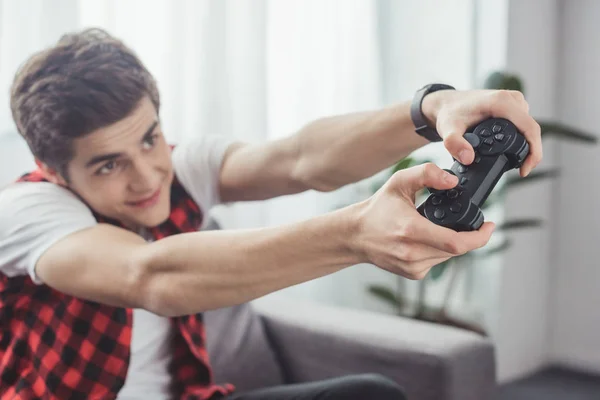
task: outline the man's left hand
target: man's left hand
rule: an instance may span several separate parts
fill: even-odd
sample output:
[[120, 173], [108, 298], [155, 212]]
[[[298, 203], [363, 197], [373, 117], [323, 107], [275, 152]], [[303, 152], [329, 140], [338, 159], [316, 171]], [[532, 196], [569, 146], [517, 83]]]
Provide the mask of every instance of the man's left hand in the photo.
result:
[[522, 93], [518, 91], [502, 90], [474, 90], [466, 91], [442, 90], [426, 95], [421, 106], [424, 114], [436, 128], [451, 155], [465, 165], [471, 164], [474, 159], [474, 151], [470, 144], [462, 137], [469, 127], [485, 119], [493, 117], [505, 118], [511, 121], [526, 138], [530, 146], [530, 153], [520, 169], [520, 176], [525, 177], [540, 163], [542, 156], [541, 130], [539, 125], [529, 114], [529, 106]]

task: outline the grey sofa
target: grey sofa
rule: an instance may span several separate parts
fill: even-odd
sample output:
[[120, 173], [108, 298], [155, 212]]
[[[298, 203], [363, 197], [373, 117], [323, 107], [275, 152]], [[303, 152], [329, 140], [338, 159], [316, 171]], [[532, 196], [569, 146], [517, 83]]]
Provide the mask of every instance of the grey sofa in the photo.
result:
[[275, 298], [271, 295], [250, 303], [205, 313], [208, 349], [216, 382], [232, 382], [239, 391], [288, 383], [304, 382], [357, 373], [378, 373], [393, 379], [403, 386], [410, 400], [482, 400], [491, 399], [496, 386], [494, 348], [490, 341], [468, 331], [403, 318], [311, 303]]

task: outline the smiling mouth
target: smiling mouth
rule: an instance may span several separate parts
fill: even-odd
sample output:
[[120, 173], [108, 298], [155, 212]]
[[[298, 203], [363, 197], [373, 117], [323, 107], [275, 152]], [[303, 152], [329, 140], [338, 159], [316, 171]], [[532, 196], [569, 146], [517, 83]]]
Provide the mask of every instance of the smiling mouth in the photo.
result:
[[154, 205], [158, 202], [159, 197], [160, 197], [161, 190], [160, 188], [155, 192], [151, 195], [151, 196], [141, 200], [132, 202], [127, 202], [126, 204], [133, 207], [140, 208], [145, 208], [150, 207]]

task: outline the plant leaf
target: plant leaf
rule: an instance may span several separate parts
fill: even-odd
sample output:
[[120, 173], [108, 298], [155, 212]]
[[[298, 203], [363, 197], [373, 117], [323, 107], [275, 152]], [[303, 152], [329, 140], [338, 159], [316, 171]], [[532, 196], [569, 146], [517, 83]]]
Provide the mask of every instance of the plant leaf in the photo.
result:
[[521, 219], [517, 220], [511, 220], [504, 222], [500, 224], [496, 227], [496, 231], [504, 231], [524, 229], [529, 228], [540, 227], [544, 222], [540, 219]]
[[550, 169], [552, 170], [540, 171], [534, 171], [530, 173], [527, 177], [513, 176], [506, 179], [505, 186], [507, 188], [529, 183], [533, 181], [549, 178], [554, 178], [560, 175], [560, 171], [557, 169]]
[[563, 124], [556, 122], [538, 121], [541, 128], [542, 135], [555, 135], [561, 138], [578, 141], [589, 143], [597, 143], [598, 138], [594, 135], [580, 130], [575, 128], [569, 127]]
[[523, 84], [520, 78], [516, 75], [510, 74], [506, 72], [502, 71], [496, 71], [489, 74], [484, 83], [484, 88], [489, 89], [501, 89], [516, 90], [524, 92]]
[[396, 163], [392, 170], [392, 174], [398, 171], [408, 168], [412, 166], [414, 162], [413, 158], [409, 156], [403, 159]]
[[392, 289], [379, 285], [371, 285], [368, 289], [371, 294], [383, 301], [387, 303], [396, 308], [400, 308], [404, 303], [404, 299], [396, 295]]
[[405, 158], [396, 163], [391, 172], [391, 174], [392, 174], [398, 171], [409, 168], [414, 166], [423, 164], [431, 161], [427, 159], [421, 159], [423, 160], [416, 159], [410, 156], [409, 156]]

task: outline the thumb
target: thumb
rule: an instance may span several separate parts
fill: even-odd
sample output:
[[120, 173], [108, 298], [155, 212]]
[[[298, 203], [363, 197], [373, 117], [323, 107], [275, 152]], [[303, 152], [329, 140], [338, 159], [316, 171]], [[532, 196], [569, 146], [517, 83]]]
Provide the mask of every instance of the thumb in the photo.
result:
[[440, 168], [436, 165], [432, 163], [427, 163], [420, 165], [396, 172], [392, 178], [391, 185], [400, 192], [413, 198], [417, 192], [425, 188], [431, 188], [441, 190], [454, 188], [458, 183], [458, 178], [454, 175]]
[[467, 165], [472, 163], [475, 155], [473, 148], [471, 145], [463, 136], [468, 128], [466, 121], [447, 117], [438, 118], [438, 129], [444, 140], [444, 145], [451, 155], [460, 162]]

